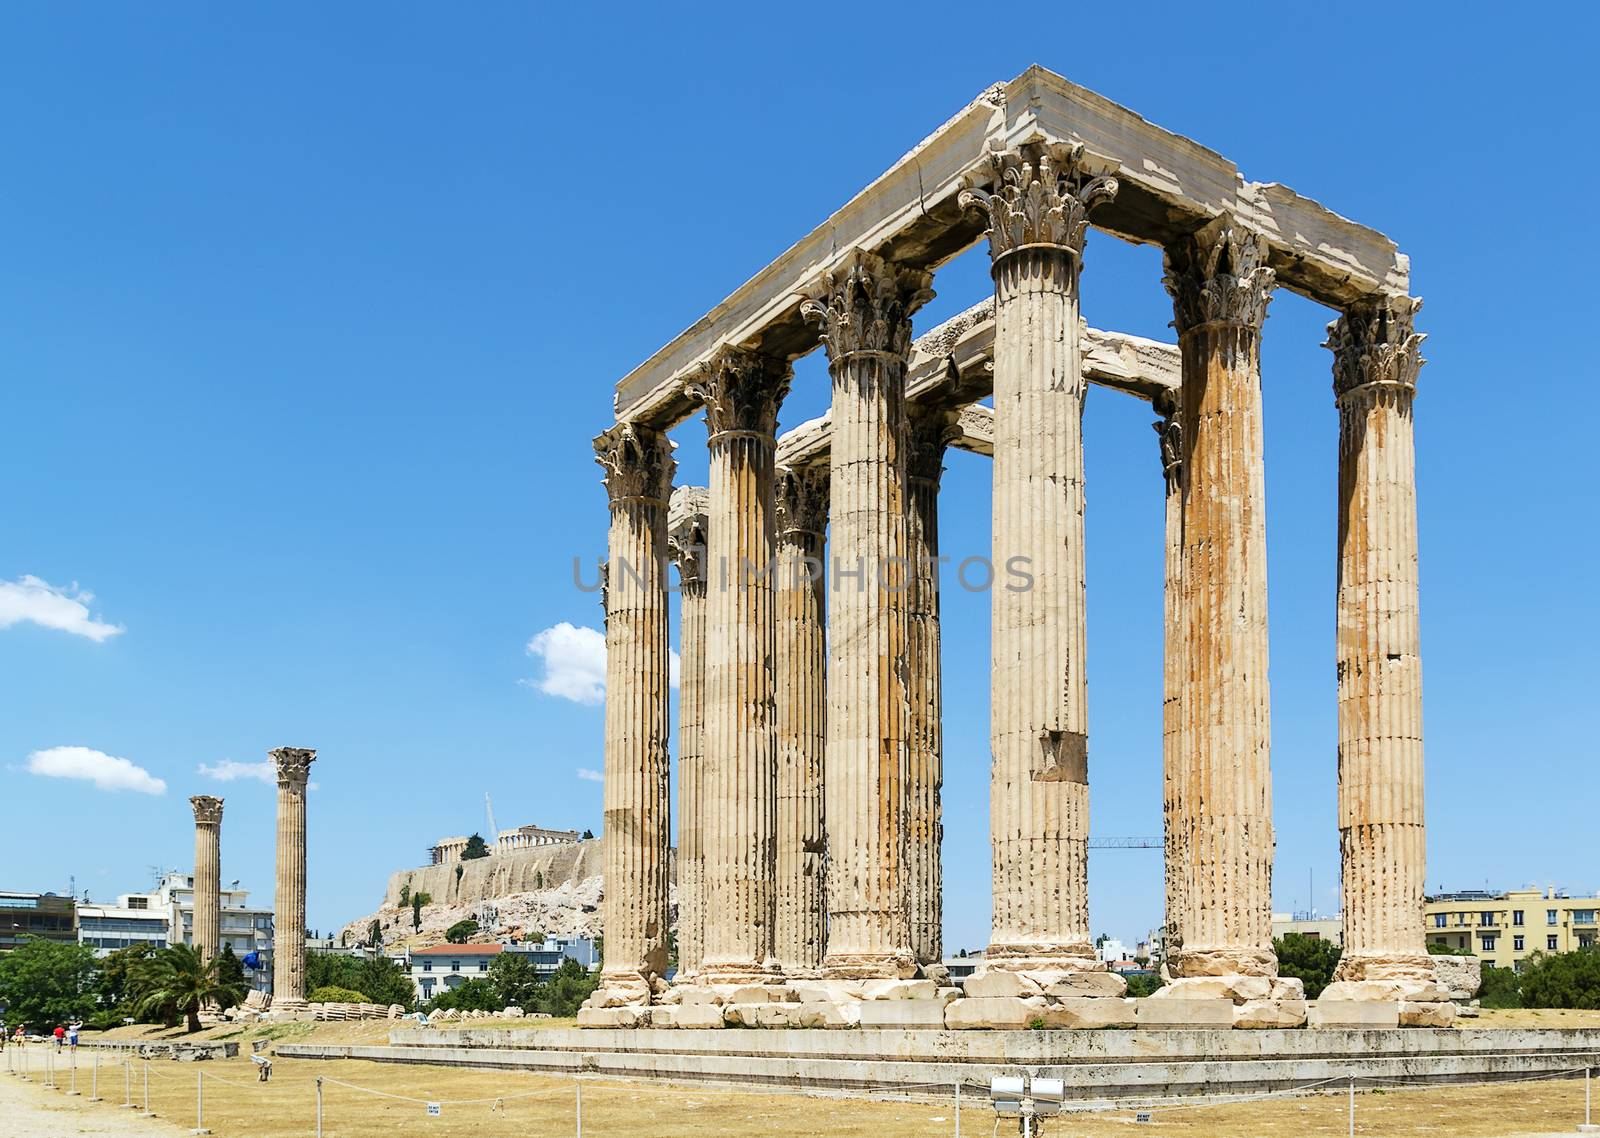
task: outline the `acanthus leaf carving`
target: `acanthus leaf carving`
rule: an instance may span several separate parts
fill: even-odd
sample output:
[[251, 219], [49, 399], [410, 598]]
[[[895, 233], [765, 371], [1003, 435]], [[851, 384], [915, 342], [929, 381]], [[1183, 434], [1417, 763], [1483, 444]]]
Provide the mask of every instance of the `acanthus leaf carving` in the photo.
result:
[[911, 315], [933, 296], [931, 273], [895, 264], [864, 250], [854, 249], [840, 266], [823, 273], [818, 283], [810, 289], [801, 306], [802, 317], [820, 324], [831, 366], [858, 353], [872, 353], [906, 360], [911, 342]]
[[680, 486], [674, 489], [669, 510], [668, 535], [669, 552], [679, 572], [680, 589], [691, 590], [705, 584], [705, 564], [707, 544], [707, 513], [709, 494], [705, 487]]
[[1231, 214], [1223, 213], [1192, 234], [1179, 240], [1165, 250], [1163, 284], [1173, 299], [1175, 317], [1173, 324], [1180, 335], [1207, 324], [1228, 324], [1261, 330], [1276, 281], [1275, 271], [1266, 264], [1268, 249], [1264, 236], [1238, 222]]
[[1088, 173], [1084, 168], [1085, 147], [1080, 143], [1030, 143], [1008, 150], [992, 144], [989, 157], [994, 177], [993, 189], [968, 188], [958, 196], [958, 205], [964, 209], [983, 208], [988, 212], [990, 252], [994, 263], [1021, 249], [1040, 246], [1062, 248], [1081, 258], [1092, 209], [1114, 198], [1120, 187], [1115, 177]]
[[1420, 346], [1427, 336], [1414, 331], [1415, 316], [1422, 306], [1422, 300], [1406, 296], [1379, 295], [1354, 303], [1337, 319], [1327, 326], [1328, 340], [1323, 346], [1334, 352], [1334, 386], [1336, 397], [1341, 399], [1360, 389], [1370, 387], [1392, 387], [1414, 391], [1421, 366], [1426, 362], [1420, 354]]
[[194, 821], [198, 823], [220, 824], [223, 815], [224, 803], [223, 798], [207, 795], [191, 796], [189, 800], [193, 809]]
[[664, 432], [642, 424], [624, 421], [615, 425], [594, 439], [596, 461], [604, 469], [603, 483], [613, 504], [629, 499], [645, 499], [667, 503], [676, 466], [672, 453], [672, 444]]
[[771, 437], [775, 434], [779, 408], [788, 391], [793, 372], [787, 361], [744, 348], [723, 344], [715, 350], [707, 361], [699, 365], [696, 375], [687, 386], [688, 393], [703, 402], [709, 435], [713, 442], [720, 437], [735, 434]]
[[830, 485], [830, 472], [826, 466], [812, 465], [800, 467], [779, 467], [776, 472], [775, 489], [776, 527], [779, 533], [806, 533], [820, 536], [825, 532], [828, 516]]
[[279, 787], [304, 790], [307, 782], [311, 763], [315, 761], [317, 753], [314, 749], [283, 747], [269, 751], [269, 756], [274, 760]]

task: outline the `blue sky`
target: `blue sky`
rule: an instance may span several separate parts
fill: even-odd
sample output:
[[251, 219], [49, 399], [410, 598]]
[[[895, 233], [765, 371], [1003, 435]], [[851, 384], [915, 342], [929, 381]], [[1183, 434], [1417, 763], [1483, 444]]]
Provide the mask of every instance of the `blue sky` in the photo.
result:
[[[224, 877], [270, 895], [273, 789], [248, 777], [218, 780], [284, 744], [320, 749], [310, 810], [310, 924], [328, 928], [372, 909], [390, 869], [414, 863], [434, 837], [482, 828], [485, 791], [501, 825], [600, 826], [601, 708], [540, 690], [547, 663], [527, 647], [543, 629], [599, 626], [595, 597], [571, 587], [571, 557], [602, 552], [606, 509], [589, 440], [610, 421], [611, 384], [808, 230], [985, 87], [1038, 62], [1396, 239], [1410, 255], [1428, 343], [1417, 408], [1431, 887], [1597, 887], [1594, 661], [1593, 349], [1593, 12], [1568, 7], [1557, 24], [1503, 26], [1504, 9], [1459, 7], [1447, 23], [1389, 5], [1295, 14], [1060, 8], [1055, 19], [962, 6], [673, 9], [286, 5], [250, 10], [178, 6], [11, 6], [0, 18], [0, 250], [0, 799], [8, 825], [0, 887], [116, 893], [146, 886], [149, 866], [190, 864], [190, 793], [225, 794]], [[1264, 349], [1278, 908], [1337, 905], [1333, 656], [1335, 417], [1322, 308], [1280, 292]], [[1097, 389], [1087, 410], [1092, 828], [1100, 835], [1159, 834], [1161, 487], [1148, 407]], [[988, 929], [987, 598], [946, 591], [946, 939], [952, 947], [981, 945]], [[1158, 252], [1094, 235], [1086, 258], [1083, 311], [1095, 325], [1168, 339]], [[1159, 921], [1161, 868], [1156, 851], [1103, 851], [1091, 858], [1092, 926], [1129, 939]], [[988, 548], [988, 461], [955, 454], [941, 505], [944, 547], [958, 557]], [[981, 248], [941, 270], [922, 329], [986, 295]], [[816, 355], [800, 362], [785, 426], [826, 406], [826, 376]], [[697, 419], [677, 429], [683, 480], [704, 480], [704, 431]], [[61, 775], [104, 761], [57, 748], [86, 748], [137, 766], [101, 773], [117, 790]], [[582, 652], [554, 637], [567, 695], [585, 695]]]

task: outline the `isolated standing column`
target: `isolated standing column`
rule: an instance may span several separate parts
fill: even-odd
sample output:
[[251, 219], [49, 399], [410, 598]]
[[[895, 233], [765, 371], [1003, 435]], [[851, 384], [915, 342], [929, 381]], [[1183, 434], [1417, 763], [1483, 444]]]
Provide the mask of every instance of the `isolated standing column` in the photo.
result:
[[689, 980], [698, 972], [703, 958], [705, 914], [702, 771], [703, 757], [706, 613], [705, 557], [707, 536], [706, 491], [704, 487], [679, 487], [673, 491], [669, 515], [669, 543], [679, 576], [680, 616], [679, 753], [679, 808], [677, 821], [678, 979]]
[[1182, 429], [1177, 392], [1156, 399], [1155, 408], [1163, 417], [1153, 424], [1159, 438], [1164, 487], [1164, 536], [1162, 753], [1165, 913], [1163, 940], [1164, 952], [1169, 955], [1181, 934], [1185, 876], [1184, 870], [1182, 781], [1183, 757], [1180, 736], [1182, 720], [1182, 627]]
[[668, 755], [670, 660], [666, 566], [668, 556], [667, 513], [675, 464], [666, 434], [645, 425], [621, 422], [594, 440], [610, 503], [606, 606], [606, 695], [604, 738], [605, 891], [603, 905], [606, 950], [601, 983], [609, 997], [649, 1003], [654, 981], [666, 970], [669, 911], [669, 760]]
[[278, 789], [277, 808], [274, 954], [274, 1006], [299, 1004], [305, 1000], [305, 953], [307, 866], [306, 799], [309, 769], [316, 756], [316, 750], [284, 747], [268, 752], [275, 763]]
[[[1182, 365], [1182, 610], [1180, 768], [1177, 774], [1183, 813], [1178, 840], [1185, 872], [1179, 948], [1168, 966], [1174, 976], [1272, 977], [1277, 969], [1271, 941], [1271, 880], [1274, 843], [1271, 806], [1266, 547], [1260, 360], [1260, 335], [1275, 278], [1262, 237], [1224, 214], [1167, 249], [1164, 283], [1173, 299]], [[1233, 989], [1235, 1000], [1267, 994], [1266, 985], [1256, 981]]]
[[986, 208], [995, 292], [994, 400], [991, 784], [994, 926], [985, 967], [1101, 971], [1090, 939], [1087, 885], [1087, 845], [1089, 822], [1082, 415], [1086, 390], [1080, 347], [1079, 278], [1090, 209], [1116, 194], [1117, 182], [1085, 171], [1082, 146], [1031, 146], [993, 155], [993, 192], [968, 191], [962, 203]]
[[193, 944], [203, 961], [209, 961], [220, 952], [220, 937], [221, 894], [220, 887], [220, 830], [224, 803], [221, 797], [198, 795], [190, 798], [195, 825]]
[[1420, 300], [1380, 296], [1351, 306], [1329, 329], [1340, 425], [1338, 521], [1339, 562], [1337, 604], [1338, 761], [1344, 944], [1336, 981], [1434, 979], [1423, 928], [1425, 849], [1417, 521], [1412, 411], [1423, 336], [1413, 331]]
[[826, 585], [823, 556], [828, 507], [828, 469], [816, 466], [797, 469], [778, 468], [775, 496], [778, 550], [776, 563], [777, 651], [777, 825], [775, 951], [781, 967], [790, 975], [814, 973], [824, 961], [826, 920], [824, 802], [824, 768], [826, 737]]
[[832, 380], [832, 443], [830, 463], [831, 595], [829, 609], [825, 807], [828, 835], [828, 942], [824, 971], [838, 979], [911, 977], [917, 971], [910, 944], [904, 864], [906, 738], [909, 713], [906, 682], [905, 383], [913, 312], [931, 297], [931, 275], [856, 249], [812, 287], [801, 313], [821, 324]]

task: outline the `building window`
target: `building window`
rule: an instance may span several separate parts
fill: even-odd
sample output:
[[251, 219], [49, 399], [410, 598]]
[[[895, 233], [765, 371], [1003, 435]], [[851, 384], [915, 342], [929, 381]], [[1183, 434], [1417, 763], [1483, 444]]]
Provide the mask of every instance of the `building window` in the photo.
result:
[[1547, 950], [1552, 952], [1558, 950], [1558, 937], [1555, 935], [1549, 935], [1547, 938]]
[[1497, 943], [1497, 936], [1493, 934], [1483, 934], [1481, 937], [1481, 947], [1484, 952], [1495, 952]]
[[422, 980], [421, 986], [422, 990], [422, 994], [425, 999], [431, 998], [435, 982], [431, 979]]
[[1596, 942], [1596, 934], [1584, 932], [1577, 935], [1578, 948], [1585, 949], [1594, 947]]
[[423, 961], [422, 968], [423, 972], [431, 972], [433, 967], [432, 962], [430, 961]]
[[1574, 910], [1572, 914], [1572, 919], [1574, 924], [1594, 924], [1596, 920], [1595, 915], [1595, 910]]
[[1434, 916], [1435, 928], [1445, 928], [1447, 924], [1447, 918], [1446, 914], [1441, 913]]
[[460, 970], [460, 960], [453, 960], [451, 963], [451, 971], [457, 974]]
[[480, 961], [478, 965], [478, 972], [487, 972], [489, 966], [487, 961]]
[[1496, 913], [1491, 911], [1485, 911], [1480, 914], [1480, 926], [1492, 927], [1496, 925], [1497, 921]]
[[1524, 923], [1524, 911], [1520, 910], [1515, 910], [1512, 915], [1513, 919], [1512, 922], [1514, 926], [1522, 926]]
[[1513, 937], [1513, 950], [1519, 952], [1523, 951], [1525, 947], [1524, 937], [1519, 935]]
[[1558, 914], [1556, 909], [1549, 909], [1547, 912], [1547, 925], [1553, 926], [1558, 923]]

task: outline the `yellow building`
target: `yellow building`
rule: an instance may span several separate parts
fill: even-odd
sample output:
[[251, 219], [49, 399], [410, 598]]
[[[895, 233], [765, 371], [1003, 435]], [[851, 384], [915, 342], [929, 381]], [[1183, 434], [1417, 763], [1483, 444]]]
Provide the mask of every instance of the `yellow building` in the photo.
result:
[[1425, 930], [1430, 944], [1475, 952], [1485, 964], [1521, 970], [1526, 959], [1539, 952], [1559, 953], [1600, 944], [1600, 925], [1596, 925], [1600, 898], [1572, 898], [1554, 891], [1527, 890], [1498, 893], [1471, 891], [1429, 897], [1425, 907]]

